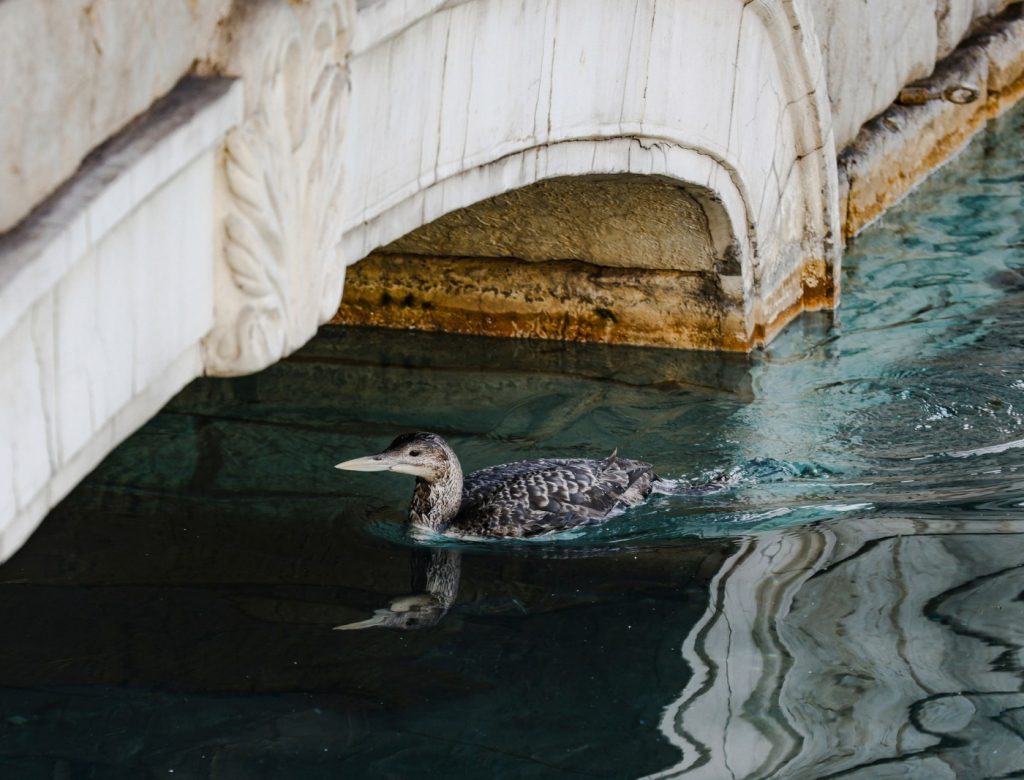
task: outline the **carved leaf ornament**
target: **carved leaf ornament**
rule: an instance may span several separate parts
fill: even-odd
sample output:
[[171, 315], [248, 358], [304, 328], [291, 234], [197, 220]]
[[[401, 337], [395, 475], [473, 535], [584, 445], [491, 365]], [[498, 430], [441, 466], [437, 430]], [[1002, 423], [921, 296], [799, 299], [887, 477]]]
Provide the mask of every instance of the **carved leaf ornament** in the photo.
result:
[[347, 70], [337, 45], [343, 30], [338, 6], [332, 6], [333, 13], [314, 22], [311, 39], [296, 29], [269, 50], [262, 63], [259, 104], [242, 125], [228, 134], [225, 143], [225, 172], [228, 195], [224, 223], [224, 257], [238, 307], [234, 317], [222, 318], [213, 333], [209, 366], [215, 373], [235, 374], [262, 369], [302, 345], [334, 311], [340, 299], [345, 267], [340, 251], [341, 197], [343, 174], [342, 136], [348, 96]]

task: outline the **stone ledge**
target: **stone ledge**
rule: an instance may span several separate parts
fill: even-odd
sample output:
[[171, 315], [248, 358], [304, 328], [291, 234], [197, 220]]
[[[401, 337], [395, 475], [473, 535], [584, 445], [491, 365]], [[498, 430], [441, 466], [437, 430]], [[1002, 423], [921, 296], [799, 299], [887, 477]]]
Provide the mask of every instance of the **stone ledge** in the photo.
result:
[[206, 57], [232, 4], [230, 0], [211, 0], [155, 3], [132, 0], [62, 0], [53, 3], [36, 0], [1, 0], [0, 11], [0, 104], [4, 108], [0, 133], [0, 233], [10, 229], [69, 179], [92, 149], [123, 130], [157, 100], [170, 92], [197, 60]]
[[73, 177], [12, 230], [0, 236], [0, 336], [8, 331], [29, 307], [70, 271], [77, 259], [135, 207], [206, 150], [214, 146], [231, 126], [241, 121], [241, 88], [235, 80], [187, 78], [129, 127], [90, 154]]
[[11, 554], [44, 516], [98, 461], [202, 370], [201, 340], [213, 325], [219, 149], [225, 132], [241, 115], [241, 95], [236, 81], [188, 79], [129, 128], [93, 153], [74, 177], [11, 232], [0, 237], [0, 461], [0, 558]]
[[912, 105], [894, 104], [882, 114], [864, 125], [857, 137], [839, 156], [840, 192], [844, 239], [851, 238], [903, 198], [934, 170], [953, 156], [990, 120], [1014, 105], [1024, 94], [1024, 4], [1015, 4], [987, 22], [938, 65], [932, 75], [915, 83], [902, 94], [913, 100], [929, 93], [937, 96], [959, 84], [977, 88], [978, 96], [974, 102], [959, 104], [938, 98]]
[[366, 326], [488, 336], [734, 352], [745, 353], [768, 342], [800, 313], [833, 308], [833, 292], [822, 261], [792, 271], [778, 286], [768, 303], [773, 316], [746, 333], [739, 278], [703, 271], [601, 266], [577, 260], [530, 261], [513, 258], [459, 257], [378, 252], [349, 268], [342, 305], [329, 324]]

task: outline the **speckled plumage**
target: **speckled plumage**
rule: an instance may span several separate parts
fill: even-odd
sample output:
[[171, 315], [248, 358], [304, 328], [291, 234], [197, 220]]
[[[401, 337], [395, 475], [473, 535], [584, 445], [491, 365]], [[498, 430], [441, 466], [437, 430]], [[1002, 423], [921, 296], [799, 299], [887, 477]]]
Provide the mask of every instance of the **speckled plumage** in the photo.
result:
[[566, 530], [600, 522], [629, 507], [643, 502], [650, 493], [654, 475], [652, 464], [612, 456], [603, 460], [579, 459], [544, 459], [503, 464], [471, 473], [464, 481], [462, 505], [446, 529], [448, 533], [485, 536], [524, 537]]
[[651, 464], [618, 457], [615, 453], [603, 460], [581, 459], [542, 459], [491, 466], [463, 477], [458, 459], [447, 443], [435, 433], [416, 433], [398, 437], [383, 453], [358, 462], [379, 462], [390, 470], [417, 475], [417, 480], [410, 506], [409, 517], [411, 525], [454, 536], [491, 537], [526, 537], [568, 530], [601, 522], [629, 507], [643, 502], [650, 493], [656, 477]]

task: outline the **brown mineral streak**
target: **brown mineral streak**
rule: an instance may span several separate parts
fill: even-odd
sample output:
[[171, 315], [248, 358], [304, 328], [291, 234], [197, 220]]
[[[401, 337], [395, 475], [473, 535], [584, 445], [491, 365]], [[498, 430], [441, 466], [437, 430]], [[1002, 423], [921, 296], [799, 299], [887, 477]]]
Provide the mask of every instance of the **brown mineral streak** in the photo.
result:
[[450, 258], [375, 254], [350, 269], [343, 302], [331, 323], [517, 338], [531, 338], [675, 348], [744, 352], [763, 344], [801, 312], [832, 307], [832, 285], [812, 269], [821, 262], [795, 271], [782, 287], [800, 289], [796, 300], [781, 310], [767, 325], [759, 326], [752, 335], [728, 330], [723, 324], [730, 312], [724, 309], [714, 281], [705, 275], [687, 272], [599, 267], [577, 261], [526, 262], [510, 259]]
[[[803, 312], [830, 310], [835, 307], [835, 285], [827, 277], [823, 262], [809, 262], [803, 269], [796, 269], [782, 285], [780, 289], [788, 289], [799, 280], [801, 294], [794, 300], [779, 311], [767, 323], [756, 323], [752, 333], [748, 338], [730, 337], [725, 333], [719, 349], [723, 351], [748, 352], [755, 348], [767, 345], [778, 333]], [[820, 273], [815, 272], [815, 268], [820, 268]]]
[[945, 135], [916, 159], [907, 155], [903, 149], [884, 156], [876, 168], [867, 175], [851, 180], [849, 202], [844, 229], [844, 238], [851, 238], [903, 198], [908, 192], [929, 174], [948, 160], [968, 142], [989, 119], [1001, 113], [998, 109], [999, 101], [990, 99], [951, 132]]
[[376, 254], [350, 269], [342, 305], [332, 322], [472, 334], [706, 349], [719, 348], [721, 326], [718, 300], [708, 297], [708, 286], [703, 274], [645, 269], [608, 268], [575, 261], [526, 262], [510, 259], [447, 258]]

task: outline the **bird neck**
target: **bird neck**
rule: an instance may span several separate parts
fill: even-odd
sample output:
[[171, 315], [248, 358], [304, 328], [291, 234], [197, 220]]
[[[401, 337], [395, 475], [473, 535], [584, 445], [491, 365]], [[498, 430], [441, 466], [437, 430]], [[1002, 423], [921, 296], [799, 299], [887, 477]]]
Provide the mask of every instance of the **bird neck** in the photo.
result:
[[443, 532], [451, 521], [458, 513], [462, 502], [463, 476], [459, 462], [453, 453], [449, 453], [449, 468], [435, 479], [417, 478], [416, 485], [410, 506], [409, 519], [412, 525], [439, 533]]

